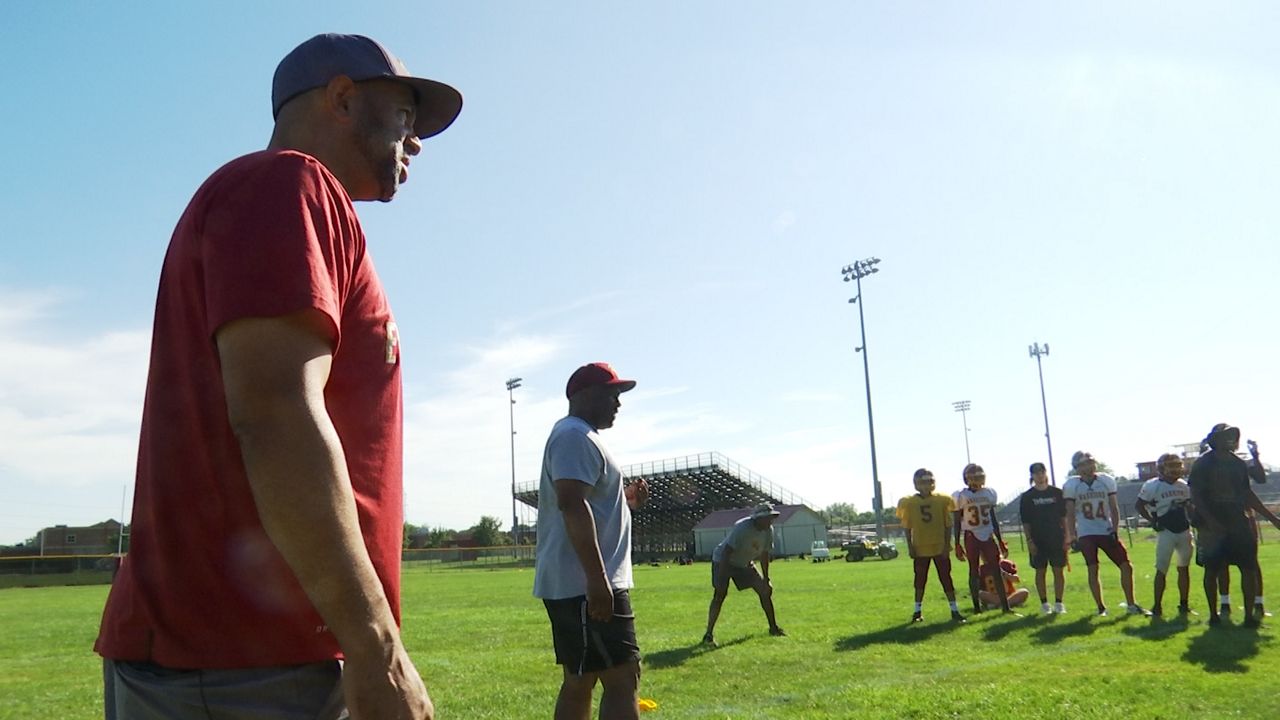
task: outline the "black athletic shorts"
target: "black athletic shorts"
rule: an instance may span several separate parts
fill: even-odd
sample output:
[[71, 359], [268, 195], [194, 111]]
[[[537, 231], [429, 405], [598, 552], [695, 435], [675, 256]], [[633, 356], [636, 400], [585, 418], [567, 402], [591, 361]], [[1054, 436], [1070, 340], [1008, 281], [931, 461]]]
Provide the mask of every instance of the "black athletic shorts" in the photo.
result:
[[1235, 565], [1243, 570], [1258, 567], [1258, 552], [1257, 541], [1251, 528], [1244, 525], [1228, 528], [1226, 533], [1219, 533], [1201, 529], [1196, 535], [1196, 563], [1201, 566], [1217, 567]]
[[613, 615], [609, 622], [599, 622], [588, 618], [586, 596], [544, 601], [551, 624], [556, 663], [564, 666], [567, 672], [578, 675], [600, 671], [639, 660], [640, 654], [637, 642], [633, 613], [628, 590], [614, 590]]
[[1032, 568], [1037, 570], [1044, 569], [1051, 565], [1055, 568], [1061, 568], [1066, 565], [1067, 559], [1061, 538], [1049, 540], [1035, 540], [1036, 552], [1030, 554], [1029, 563]]
[[763, 579], [753, 563], [745, 567], [737, 567], [730, 564], [726, 573], [721, 570], [726, 566], [719, 562], [712, 562], [712, 588], [718, 591], [722, 590], [727, 592], [730, 579], [738, 591], [754, 588]]

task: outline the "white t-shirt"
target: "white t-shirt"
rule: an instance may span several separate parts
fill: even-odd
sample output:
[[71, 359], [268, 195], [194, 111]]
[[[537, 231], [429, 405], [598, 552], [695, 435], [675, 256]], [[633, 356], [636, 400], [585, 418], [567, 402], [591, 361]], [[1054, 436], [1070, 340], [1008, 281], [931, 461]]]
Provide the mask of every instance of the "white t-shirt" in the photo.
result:
[[737, 521], [729, 534], [713, 549], [712, 558], [713, 562], [721, 562], [727, 548], [731, 548], [729, 559], [731, 565], [741, 568], [747, 567], [752, 561], [760, 557], [765, 550], [772, 552], [774, 540], [774, 531], [772, 525], [763, 530], [756, 527], [752, 518], [746, 517]]
[[569, 416], [558, 421], [551, 431], [544, 452], [539, 493], [536, 554], [533, 595], [545, 599], [564, 599], [586, 594], [586, 576], [570, 541], [557, 501], [555, 480], [570, 479], [580, 481], [591, 487], [586, 496], [595, 523], [597, 538], [606, 573], [614, 590], [633, 587], [631, 560], [631, 515], [625, 499], [621, 470], [602, 443], [596, 429], [579, 417]]
[[1191, 496], [1189, 486], [1181, 478], [1173, 483], [1168, 483], [1158, 478], [1154, 478], [1145, 482], [1138, 493], [1138, 498], [1155, 505], [1155, 515], [1164, 515], [1176, 506], [1190, 502]]
[[992, 520], [998, 500], [996, 491], [988, 487], [984, 487], [975, 492], [967, 487], [954, 493], [953, 498], [956, 508], [961, 514], [961, 528], [966, 531], [972, 532], [977, 539], [983, 541], [989, 540], [992, 536], [994, 531]]
[[1087, 483], [1081, 478], [1077, 476], [1070, 477], [1063, 487], [1064, 499], [1075, 501], [1076, 530], [1077, 536], [1099, 535], [1108, 535], [1114, 530], [1109, 515], [1109, 498], [1117, 492], [1115, 480], [1110, 476], [1103, 474], [1097, 474], [1092, 483]]

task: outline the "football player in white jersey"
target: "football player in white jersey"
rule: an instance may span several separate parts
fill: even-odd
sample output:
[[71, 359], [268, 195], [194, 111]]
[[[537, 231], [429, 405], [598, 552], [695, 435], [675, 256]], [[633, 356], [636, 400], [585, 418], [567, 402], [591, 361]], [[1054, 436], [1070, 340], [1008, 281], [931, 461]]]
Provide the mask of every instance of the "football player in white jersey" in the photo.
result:
[[1120, 570], [1128, 614], [1149, 615], [1134, 600], [1132, 566], [1125, 547], [1118, 538], [1119, 518], [1116, 483], [1109, 475], [1097, 473], [1097, 464], [1091, 454], [1079, 450], [1071, 459], [1076, 475], [1069, 478], [1062, 488], [1067, 507], [1068, 534], [1083, 555], [1088, 569], [1088, 582], [1100, 616], [1109, 614], [1103, 599], [1099, 576], [1099, 551], [1103, 552]]
[[[969, 585], [975, 614], [982, 612], [985, 608], [979, 596], [982, 586], [980, 568], [984, 567], [993, 572], [998, 572], [1000, 560], [1007, 556], [1007, 547], [1001, 536], [998, 523], [995, 518], [997, 495], [993, 489], [985, 487], [985, 472], [981, 466], [971, 463], [964, 468], [963, 476], [966, 487], [953, 494], [955, 505], [954, 537], [957, 558], [963, 562], [967, 559], [969, 567]], [[1004, 583], [997, 577], [993, 581], [1000, 600], [1000, 606], [1004, 612], [1012, 612], [1009, 606]]]
[[1190, 580], [1189, 567], [1192, 556], [1192, 538], [1187, 510], [1191, 497], [1190, 488], [1181, 478], [1184, 472], [1184, 466], [1180, 456], [1166, 452], [1157, 461], [1158, 477], [1145, 482], [1138, 494], [1136, 509], [1158, 531], [1156, 556], [1152, 615], [1161, 616], [1167, 573], [1173, 554], [1177, 554], [1177, 581], [1180, 599], [1178, 611], [1181, 615], [1194, 614], [1189, 607]]

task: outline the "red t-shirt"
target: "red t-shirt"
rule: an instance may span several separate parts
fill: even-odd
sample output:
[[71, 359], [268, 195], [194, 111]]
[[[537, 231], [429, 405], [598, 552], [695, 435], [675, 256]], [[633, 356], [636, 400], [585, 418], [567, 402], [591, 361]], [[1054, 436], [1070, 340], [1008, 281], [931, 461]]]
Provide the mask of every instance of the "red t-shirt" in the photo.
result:
[[261, 526], [237, 442], [229, 424], [215, 337], [217, 329], [235, 318], [280, 316], [313, 308], [330, 317], [337, 339], [324, 399], [343, 447], [366, 546], [398, 623], [402, 521], [402, 406], [398, 333], [349, 196], [336, 178], [315, 159], [294, 151], [263, 151], [236, 159], [215, 172], [196, 193], [174, 232], [161, 272], [139, 449], [130, 550], [111, 589], [95, 650], [111, 659], [154, 662], [170, 668], [231, 668], [297, 664], [341, 657], [337, 643]]

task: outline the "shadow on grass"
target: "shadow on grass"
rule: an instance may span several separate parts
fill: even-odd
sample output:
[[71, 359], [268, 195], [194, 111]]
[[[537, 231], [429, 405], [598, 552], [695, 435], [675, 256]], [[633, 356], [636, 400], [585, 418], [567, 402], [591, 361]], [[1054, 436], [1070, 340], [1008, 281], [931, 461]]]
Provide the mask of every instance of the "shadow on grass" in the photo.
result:
[[1185, 662], [1201, 666], [1206, 672], [1217, 673], [1248, 673], [1249, 668], [1244, 661], [1257, 655], [1260, 647], [1263, 643], [1270, 644], [1272, 639], [1259, 636], [1259, 630], [1225, 624], [1217, 626], [1206, 626], [1206, 630], [1188, 643], [1187, 651], [1180, 658]]
[[661, 669], [677, 667], [683, 664], [691, 658], [709, 653], [748, 641], [748, 636], [738, 638], [726, 641], [719, 641], [717, 646], [706, 645], [700, 641], [685, 647], [674, 648], [644, 655], [643, 663], [647, 668]]
[[1093, 616], [1087, 615], [1068, 622], [1059, 620], [1060, 615], [1055, 615], [1050, 618], [1046, 618], [1047, 622], [1040, 629], [1033, 631], [1030, 635], [1034, 641], [1040, 644], [1056, 644], [1066, 638], [1075, 638], [1094, 634], [1100, 625], [1094, 622]]
[[1002, 621], [987, 625], [983, 631], [983, 639], [989, 641], [998, 641], [1015, 631], [1024, 630], [1043, 622], [1042, 618], [1034, 614], [1018, 612], [1018, 614], [1004, 614], [993, 610], [993, 620]]
[[948, 620], [930, 623], [914, 623], [910, 622], [885, 628], [874, 632], [837, 639], [833, 648], [837, 651], [853, 651], [877, 644], [910, 644], [926, 640], [931, 637], [958, 629], [963, 625]]
[[1179, 615], [1167, 618], [1155, 617], [1151, 618], [1148, 624], [1133, 626], [1127, 626], [1122, 629], [1122, 633], [1129, 636], [1151, 641], [1166, 639], [1187, 631], [1191, 624], [1187, 617]]

